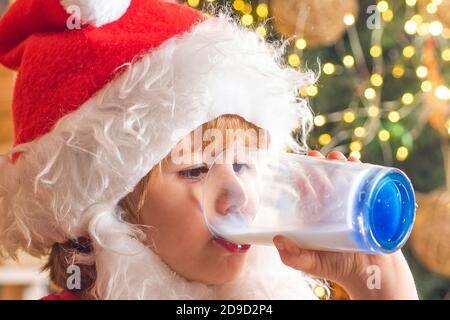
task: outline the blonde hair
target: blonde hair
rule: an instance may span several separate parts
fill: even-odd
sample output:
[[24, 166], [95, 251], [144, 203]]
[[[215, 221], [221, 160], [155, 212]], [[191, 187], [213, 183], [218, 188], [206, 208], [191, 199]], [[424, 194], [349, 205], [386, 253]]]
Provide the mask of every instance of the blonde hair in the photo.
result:
[[[74, 256], [82, 254], [86, 255], [91, 253], [92, 247], [88, 238], [80, 238], [75, 240], [69, 240], [63, 243], [55, 243], [51, 249], [48, 261], [43, 269], [49, 271], [50, 279], [56, 287], [62, 289], [67, 287], [66, 283], [69, 276], [66, 271], [69, 266], [73, 264]], [[124, 220], [135, 225], [139, 223], [139, 214], [144, 204], [150, 186], [160, 175], [163, 162], [170, 160], [168, 155], [153, 167], [149, 173], [141, 179], [132, 192], [131, 192], [119, 201], [119, 205], [124, 211]], [[205, 131], [209, 129], [217, 129], [222, 130], [233, 129], [254, 130], [261, 133], [260, 128], [237, 115], [222, 115], [202, 125], [201, 129]], [[96, 269], [95, 264], [80, 265], [81, 281], [81, 289], [70, 290], [75, 294], [84, 299], [94, 299], [89, 290], [94, 286], [96, 278]], [[258, 147], [267, 145], [268, 141], [264, 141], [267, 135], [258, 135], [257, 138]], [[207, 147], [203, 143], [202, 148]]]

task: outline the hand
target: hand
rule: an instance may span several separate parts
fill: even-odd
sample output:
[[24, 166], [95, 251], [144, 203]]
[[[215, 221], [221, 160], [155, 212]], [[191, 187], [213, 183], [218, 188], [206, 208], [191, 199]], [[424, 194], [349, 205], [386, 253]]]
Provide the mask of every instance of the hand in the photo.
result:
[[[319, 251], [304, 249], [298, 246], [294, 241], [282, 236], [276, 236], [273, 240], [279, 252], [282, 262], [288, 266], [305, 272], [317, 277], [324, 278], [335, 282], [339, 284], [345, 289], [352, 299], [418, 299], [417, 292], [411, 272], [403, 255], [400, 250], [392, 254], [372, 255], [361, 253], [343, 253]], [[380, 287], [371, 289], [368, 284], [369, 277], [372, 275], [370, 266], [376, 266], [381, 278]], [[333, 151], [328, 154], [327, 159], [334, 160], [361, 162], [353, 157], [346, 158], [341, 152]], [[311, 151], [307, 154], [314, 157], [325, 158], [319, 151]]]

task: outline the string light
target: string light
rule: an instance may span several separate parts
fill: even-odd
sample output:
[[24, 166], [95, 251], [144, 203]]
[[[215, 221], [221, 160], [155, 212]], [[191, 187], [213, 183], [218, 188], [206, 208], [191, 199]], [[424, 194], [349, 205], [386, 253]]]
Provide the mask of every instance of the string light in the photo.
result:
[[383, 129], [379, 131], [378, 136], [379, 140], [385, 142], [389, 140], [390, 139], [390, 135], [389, 131], [388, 131], [384, 129]]
[[426, 11], [431, 14], [433, 14], [437, 12], [437, 6], [433, 3], [429, 3], [426, 7]]
[[300, 66], [301, 60], [298, 54], [294, 53], [291, 53], [288, 58], [288, 62], [291, 66], [296, 67]]
[[267, 17], [269, 12], [268, 7], [266, 3], [261, 3], [257, 5], [256, 11], [257, 15], [261, 18], [265, 18]]
[[371, 100], [375, 99], [376, 95], [376, 91], [372, 88], [367, 88], [364, 93], [365, 97], [369, 100]]
[[420, 36], [424, 36], [428, 35], [429, 31], [429, 24], [427, 23], [422, 23], [419, 27], [417, 31], [417, 32]]
[[306, 40], [302, 38], [300, 38], [296, 40], [296, 45], [295, 43], [296, 47], [300, 50], [302, 50], [306, 48], [307, 44]]
[[345, 67], [349, 68], [353, 67], [355, 61], [354, 60], [353, 56], [349, 55], [345, 55], [343, 58], [343, 63]]
[[389, 7], [389, 4], [385, 1], [379, 1], [377, 5], [377, 8], [379, 12], [383, 12], [382, 13], [387, 11]]
[[242, 11], [244, 9], [245, 5], [244, 1], [242, 0], [235, 0], [233, 3], [233, 8], [237, 11]]
[[416, 5], [416, 1], [418, 0], [406, 0], [406, 4], [409, 6], [411, 6], [411, 7]]
[[197, 7], [198, 6], [200, 1], [198, 0], [188, 0], [187, 2], [189, 6], [193, 7]]
[[379, 107], [378, 107], [374, 105], [370, 105], [368, 109], [368, 114], [370, 117], [374, 117], [378, 116], [379, 112]]
[[447, 62], [450, 61], [450, 48], [447, 48], [443, 50], [441, 54], [443, 60]]
[[404, 75], [405, 71], [404, 66], [400, 64], [395, 64], [392, 70], [392, 74], [394, 78], [400, 78]]
[[430, 92], [432, 89], [432, 83], [430, 81], [426, 80], [421, 83], [421, 90], [424, 92]]
[[434, 21], [432, 22], [431, 22], [428, 28], [429, 33], [434, 36], [438, 36], [442, 34], [444, 28], [443, 27], [442, 23], [439, 21]]
[[253, 24], [253, 20], [254, 20], [252, 15], [250, 14], [244, 14], [241, 19], [243, 25], [245, 26], [249, 26]]
[[350, 145], [349, 147], [351, 151], [361, 151], [362, 147], [362, 143], [359, 141], [353, 141]]
[[352, 123], [355, 119], [355, 115], [354, 112], [350, 111], [346, 111], [345, 113], [344, 111], [343, 118], [344, 122], [348, 123]]
[[361, 138], [365, 136], [366, 134], [366, 130], [365, 128], [360, 126], [361, 127], [356, 127], [354, 131], [354, 135], [359, 138]]
[[407, 158], [409, 153], [407, 147], [403, 146], [402, 146], [398, 148], [396, 153], [396, 157], [398, 161], [403, 161]]
[[265, 37], [267, 36], [267, 30], [265, 26], [258, 26], [255, 30], [260, 36], [264, 38]]
[[355, 17], [353, 15], [349, 13], [350, 14], [346, 14], [343, 19], [345, 25], [350, 26], [354, 24], [355, 22]]
[[371, 47], [370, 51], [370, 55], [373, 57], [380, 57], [382, 53], [382, 50], [380, 46], [376, 45], [375, 45]]
[[414, 98], [413, 94], [412, 94], [408, 92], [404, 94], [403, 94], [401, 99], [403, 104], [408, 105], [413, 103], [414, 102]]
[[428, 69], [424, 66], [419, 66], [416, 70], [416, 75], [420, 78], [425, 78], [428, 74]]
[[409, 20], [405, 22], [404, 29], [406, 33], [412, 35], [416, 33], [418, 28], [418, 24], [414, 21], [413, 20]]
[[328, 62], [323, 65], [323, 70], [325, 74], [330, 75], [334, 73], [335, 72], [335, 68], [333, 64], [329, 62]]
[[383, 78], [380, 74], [376, 73], [373, 73], [370, 78], [370, 83], [371, 81], [372, 85], [378, 87], [382, 85], [383, 83]]
[[411, 19], [411, 20], [416, 22], [417, 24], [421, 24], [423, 22], [423, 18], [420, 14], [416, 14], [412, 16]]
[[331, 141], [332, 138], [330, 134], [326, 133], [320, 135], [318, 140], [319, 144], [324, 145], [328, 145]]
[[411, 58], [415, 53], [415, 48], [411, 45], [407, 45], [409, 46], [404, 47], [402, 51], [403, 56], [407, 58]]
[[388, 113], [388, 117], [389, 121], [393, 122], [394, 123], [398, 122], [400, 119], [400, 114], [396, 111], [392, 111]]
[[392, 10], [388, 9], [388, 10], [382, 13], [382, 17], [385, 22], [389, 22], [393, 20], [394, 14]]
[[361, 153], [358, 151], [353, 151], [348, 155], [354, 158], [359, 159], [361, 158]]
[[442, 100], [450, 100], [450, 91], [447, 87], [443, 85], [439, 85], [435, 90], [435, 96], [438, 98]]
[[325, 125], [326, 121], [326, 117], [323, 115], [318, 115], [316, 116], [315, 116], [314, 120], [314, 124], [319, 127]]
[[307, 95], [311, 96], [312, 97], [316, 96], [318, 92], [318, 90], [317, 86], [313, 85], [311, 85], [307, 87], [306, 90]]
[[243, 13], [249, 15], [250, 15], [253, 9], [250, 3], [245, 3], [244, 8], [242, 10]]

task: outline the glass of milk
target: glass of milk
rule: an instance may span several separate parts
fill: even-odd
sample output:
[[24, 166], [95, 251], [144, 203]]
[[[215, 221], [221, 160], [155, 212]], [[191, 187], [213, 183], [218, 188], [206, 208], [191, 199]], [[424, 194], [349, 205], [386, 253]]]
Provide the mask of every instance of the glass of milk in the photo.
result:
[[210, 230], [214, 235], [238, 244], [251, 244], [272, 245], [274, 236], [283, 235], [295, 241], [303, 248], [331, 251], [362, 252], [377, 254], [394, 252], [403, 246], [411, 232], [415, 216], [416, 205], [413, 187], [407, 176], [399, 169], [369, 164], [365, 164], [346, 161], [333, 161], [289, 153], [275, 153], [267, 150], [243, 149], [228, 149], [216, 156], [210, 165], [202, 187], [202, 211], [206, 222]]

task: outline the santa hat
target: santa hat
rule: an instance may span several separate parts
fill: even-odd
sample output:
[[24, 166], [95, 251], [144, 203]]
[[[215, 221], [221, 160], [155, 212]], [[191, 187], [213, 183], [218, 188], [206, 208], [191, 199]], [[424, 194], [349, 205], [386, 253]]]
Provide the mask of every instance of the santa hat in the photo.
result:
[[297, 89], [311, 77], [281, 65], [281, 48], [267, 45], [257, 34], [239, 26], [226, 17], [208, 17], [184, 5], [153, 0], [16, 0], [0, 21], [0, 63], [18, 72], [12, 105], [15, 131], [15, 147], [0, 158], [0, 253], [13, 255], [22, 249], [36, 255], [44, 254], [51, 245], [88, 234], [92, 239], [114, 239], [114, 233], [132, 232], [123, 225], [117, 205], [158, 162], [165, 157], [181, 138], [204, 123], [224, 114], [236, 114], [268, 131], [273, 147], [296, 146], [291, 135], [293, 129], [302, 129], [301, 136], [305, 137], [311, 122], [311, 113], [305, 101], [298, 96]]

